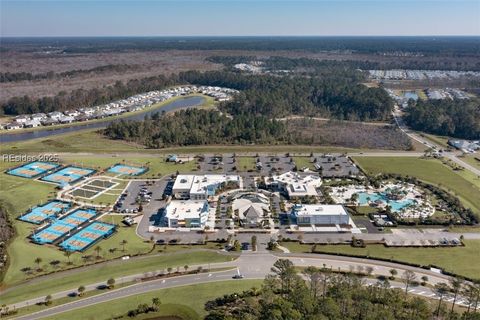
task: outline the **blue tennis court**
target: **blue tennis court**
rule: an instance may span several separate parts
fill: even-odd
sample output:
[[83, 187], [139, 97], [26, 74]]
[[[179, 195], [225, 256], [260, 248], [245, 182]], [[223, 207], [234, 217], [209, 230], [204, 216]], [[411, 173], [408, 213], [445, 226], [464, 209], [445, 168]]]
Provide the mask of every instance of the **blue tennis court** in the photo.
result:
[[61, 219], [57, 220], [41, 231], [37, 233], [32, 236], [32, 240], [37, 243], [42, 244], [46, 244], [55, 242], [56, 240], [74, 230], [79, 226], [90, 219], [94, 218], [97, 214], [96, 210], [90, 209], [77, 209], [71, 213]]
[[83, 251], [101, 239], [105, 238], [111, 235], [115, 231], [115, 226], [113, 225], [101, 222], [94, 222], [89, 225], [79, 232], [63, 241], [60, 245], [60, 247], [67, 251]]
[[46, 181], [52, 182], [60, 184], [66, 184], [71, 183], [77, 181], [82, 178], [92, 174], [96, 171], [92, 169], [83, 168], [72, 166], [68, 166], [58, 171], [41, 178], [41, 180]]
[[56, 163], [50, 162], [34, 161], [9, 170], [5, 173], [12, 175], [27, 178], [34, 178], [45, 173], [54, 169], [58, 168], [60, 165]]
[[36, 224], [40, 224], [47, 220], [47, 219], [51, 219], [57, 217], [58, 215], [67, 211], [71, 208], [72, 204], [71, 203], [57, 200], [54, 200], [47, 203], [33, 208], [29, 211], [17, 219], [27, 222]]
[[134, 176], [139, 175], [144, 173], [147, 169], [143, 167], [136, 167], [127, 165], [117, 164], [109, 168], [107, 172], [112, 173], [126, 175]]

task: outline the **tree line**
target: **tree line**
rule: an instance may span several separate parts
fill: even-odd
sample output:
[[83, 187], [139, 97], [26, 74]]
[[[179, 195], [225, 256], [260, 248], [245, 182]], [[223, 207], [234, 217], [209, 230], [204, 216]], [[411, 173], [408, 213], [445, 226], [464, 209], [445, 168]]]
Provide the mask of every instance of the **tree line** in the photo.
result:
[[74, 90], [69, 93], [63, 91], [52, 97], [45, 97], [34, 99], [28, 96], [18, 97], [13, 97], [1, 105], [0, 112], [8, 115], [31, 114], [41, 112], [63, 111], [83, 107], [89, 107], [107, 103], [141, 93], [154, 90], [161, 90], [178, 83], [175, 77], [158, 76], [139, 79], [133, 79], [126, 82], [117, 81], [115, 84], [87, 90], [83, 89], [78, 89]]
[[0, 72], [0, 83], [38, 80], [49, 79], [58, 79], [93, 73], [116, 72], [125, 72], [136, 68], [138, 67], [134, 65], [120, 64], [110, 64], [87, 69], [79, 69], [71, 70], [59, 73], [51, 71], [43, 73], [33, 74], [29, 72]]
[[268, 118], [264, 116], [257, 116], [246, 113], [239, 114], [232, 118], [213, 110], [188, 109], [179, 111], [172, 115], [164, 115], [157, 113], [141, 121], [123, 121], [114, 122], [106, 128], [105, 133], [109, 138], [131, 141], [142, 144], [150, 148], [160, 148], [173, 146], [220, 144], [240, 144], [253, 143], [264, 144], [289, 143], [291, 139], [283, 123]]
[[[408, 294], [408, 289], [415, 285], [420, 281], [413, 272], [408, 270], [403, 273], [400, 280], [404, 284], [404, 289], [391, 289], [390, 280], [394, 280], [398, 270], [392, 269], [392, 277], [379, 277], [377, 282], [367, 287], [363, 277], [373, 273], [373, 268], [361, 268], [360, 272], [337, 273], [325, 267], [321, 268], [309, 267], [302, 270], [300, 275], [295, 268], [292, 262], [286, 259], [279, 259], [272, 268], [272, 274], [266, 277], [260, 289], [255, 288], [239, 293], [229, 294], [207, 302], [204, 308], [209, 312], [205, 319], [210, 320], [260, 319], [264, 320], [337, 319], [353, 320], [382, 319], [410, 320], [435, 319], [458, 319], [469, 320], [480, 319], [480, 315], [475, 310], [479, 300], [480, 289], [477, 284], [466, 284], [460, 279], [452, 279], [450, 284], [444, 283], [436, 284], [433, 290], [439, 300], [431, 303], [423, 298]], [[464, 295], [471, 306], [461, 314], [456, 312], [453, 307], [458, 300], [460, 293]], [[453, 306], [448, 308], [444, 301], [449, 296], [453, 296]], [[422, 276], [422, 283], [429, 279]]]
[[271, 118], [288, 116], [292, 114], [340, 119], [341, 120], [359, 120], [363, 121], [388, 119], [393, 106], [393, 102], [386, 92], [380, 88], [368, 88], [360, 83], [364, 76], [361, 72], [351, 69], [342, 67], [321, 69], [324, 74], [310, 77], [296, 76], [247, 75], [223, 71], [214, 71], [202, 73], [195, 71], [184, 72], [179, 75], [180, 79], [193, 84], [200, 84], [233, 88], [242, 91], [232, 102], [224, 104], [221, 109], [233, 115], [240, 113], [249, 113], [257, 115], [263, 115]]
[[434, 134], [454, 137], [466, 139], [480, 139], [480, 99], [463, 100], [456, 99], [430, 100], [426, 101], [420, 100], [415, 103], [411, 99], [407, 112], [406, 121], [412, 128]]

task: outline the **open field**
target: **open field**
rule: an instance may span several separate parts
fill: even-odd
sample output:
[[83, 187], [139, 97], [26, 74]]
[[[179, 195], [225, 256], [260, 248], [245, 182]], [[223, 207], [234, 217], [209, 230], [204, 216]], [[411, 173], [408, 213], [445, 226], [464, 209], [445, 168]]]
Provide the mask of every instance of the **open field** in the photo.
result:
[[237, 170], [242, 171], [254, 170], [256, 169], [255, 164], [256, 164], [256, 160], [255, 157], [236, 157], [236, 164]]
[[166, 175], [174, 174], [176, 171], [183, 172], [191, 172], [196, 170], [196, 163], [194, 160], [178, 164], [170, 162], [165, 162], [165, 155], [156, 156], [147, 154], [144, 156], [140, 154], [135, 154], [131, 156], [122, 155], [120, 158], [115, 155], [110, 156], [106, 155], [83, 155], [79, 156], [69, 155], [61, 156], [61, 160], [66, 163], [71, 164], [77, 163], [87, 167], [98, 169], [105, 169], [117, 163], [122, 163], [124, 159], [126, 164], [134, 164], [147, 166], [150, 169], [145, 173], [137, 177], [131, 177], [131, 179], [140, 178], [138, 179], [149, 178], [157, 178]]
[[75, 270], [75, 272], [68, 272], [68, 277], [63, 274], [57, 274], [37, 280], [29, 284], [23, 285], [13, 288], [2, 296], [2, 302], [7, 304], [24, 300], [64, 290], [73, 289], [79, 286], [104, 281], [114, 276], [114, 278], [128, 275], [165, 269], [169, 267], [175, 268], [180, 266], [198, 264], [211, 263], [229, 261], [233, 258], [232, 256], [222, 255], [212, 251], [188, 251], [190, 252], [166, 253], [158, 254], [154, 256], [147, 256], [135, 259], [125, 260], [118, 260], [103, 264], [93, 265], [88, 267], [83, 270]]
[[296, 165], [298, 170], [299, 170], [304, 167], [308, 168], [313, 171], [315, 171], [314, 162], [313, 164], [310, 160], [310, 157], [293, 157], [293, 159]]
[[422, 132], [418, 134], [445, 148], [449, 148], [448, 141], [448, 137], [440, 136], [431, 134], [427, 134]]
[[472, 209], [478, 215], [480, 215], [480, 188], [437, 160], [431, 159], [383, 157], [355, 157], [354, 159], [368, 174], [391, 173], [412, 176], [424, 181], [438, 186], [457, 195], [464, 205]]
[[474, 159], [476, 158], [480, 159], [480, 153], [476, 153], [472, 155], [467, 155], [463, 157], [460, 157], [461, 160], [475, 167], [480, 169], [480, 160], [478, 160]]
[[341, 153], [346, 152], [381, 152], [384, 150], [366, 149], [361, 149], [325, 146], [293, 145], [266, 146], [246, 145], [220, 145], [198, 146], [175, 147], [159, 149], [145, 149], [145, 147], [140, 145], [119, 140], [111, 140], [107, 138], [97, 130], [93, 129], [79, 131], [74, 133], [70, 133], [20, 142], [2, 144], [2, 153], [26, 153], [30, 154], [45, 153], [78, 153], [82, 152], [95, 153], [115, 153], [126, 152], [148, 154], [167, 154], [174, 153], [183, 154], [190, 153], [194, 154], [209, 153], [236, 152], [251, 152], [252, 156], [259, 152], [276, 152], [281, 153], [290, 152], [291, 154], [300, 153], [308, 154], [311, 152], [337, 152]]
[[[255, 287], [259, 288], [262, 284], [262, 280], [244, 280], [240, 281], [225, 281], [179, 287], [164, 289], [148, 293], [116, 300], [72, 311], [48, 318], [49, 319], [69, 319], [74, 320], [93, 319], [98, 320], [105, 319], [109, 319], [115, 316], [125, 314], [131, 309], [135, 309], [139, 304], [144, 303], [151, 304], [151, 299], [155, 297], [159, 297], [162, 303], [160, 310], [166, 305], [173, 305], [170, 310], [174, 312], [179, 311], [179, 317], [183, 314], [189, 317], [182, 319], [194, 320], [203, 318], [206, 314], [204, 307], [205, 302], [212, 300], [225, 294], [244, 291]], [[157, 314], [151, 313], [148, 318], [154, 319]]]
[[[349, 245], [317, 245], [317, 251], [328, 253], [338, 253], [351, 255], [366, 256], [373, 258], [378, 258], [391, 259], [404, 262], [425, 265], [434, 265], [442, 268], [447, 271], [456, 273], [467, 277], [476, 278], [480, 278], [478, 271], [478, 266], [480, 263], [480, 240], [464, 240], [465, 246], [461, 247], [437, 248], [389, 248], [379, 244], [367, 245], [367, 248], [356, 248]], [[292, 252], [310, 252], [312, 245], [306, 245], [295, 242], [282, 242], [282, 246], [286, 247]]]

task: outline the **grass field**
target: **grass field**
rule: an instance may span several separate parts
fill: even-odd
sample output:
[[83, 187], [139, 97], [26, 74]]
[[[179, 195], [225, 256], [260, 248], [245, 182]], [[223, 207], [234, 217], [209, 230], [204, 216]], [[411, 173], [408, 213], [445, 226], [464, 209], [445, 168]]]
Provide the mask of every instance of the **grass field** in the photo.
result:
[[140, 274], [157, 270], [161, 270], [170, 267], [174, 268], [189, 265], [229, 261], [234, 257], [219, 254], [212, 251], [191, 251], [189, 252], [167, 253], [154, 256], [147, 256], [136, 259], [125, 260], [116, 260], [105, 264], [93, 265], [88, 267], [82, 271], [72, 272], [66, 276], [63, 274], [55, 274], [47, 278], [36, 281], [27, 285], [20, 285], [2, 295], [2, 302], [7, 304], [45, 295], [64, 290], [74, 289], [81, 285], [85, 285], [93, 283], [105, 281], [112, 277], [119, 277], [134, 274]]
[[480, 188], [460, 175], [460, 174], [452, 170], [447, 166], [443, 165], [440, 161], [433, 159], [422, 159], [406, 157], [355, 157], [355, 161], [367, 172], [371, 174], [388, 173], [392, 173], [401, 174], [407, 176], [413, 176], [428, 183], [436, 185], [458, 196], [464, 205], [472, 209], [478, 215], [480, 215]]
[[310, 157], [293, 157], [293, 159], [296, 165], [298, 170], [299, 170], [304, 167], [306, 167], [313, 171], [315, 170], [314, 163], [313, 164], [310, 160]]
[[[480, 264], [480, 240], [464, 240], [465, 247], [439, 248], [389, 248], [379, 244], [369, 245], [365, 248], [355, 248], [348, 245], [318, 245], [317, 250], [322, 252], [333, 253], [339, 253], [362, 256], [368, 256], [372, 258], [378, 258], [393, 259], [399, 261], [427, 265], [435, 265], [440, 267], [447, 271], [453, 272], [468, 277], [480, 279], [480, 275], [477, 268]], [[292, 252], [310, 252], [311, 245], [304, 245], [297, 242], [284, 242], [281, 244]]]
[[256, 158], [254, 157], [236, 157], [236, 166], [238, 171], [245, 171], [252, 170], [256, 170], [255, 163], [256, 165]]
[[179, 164], [165, 161], [165, 157], [162, 156], [144, 155], [132, 154], [134, 155], [123, 155], [120, 157], [116, 156], [98, 155], [89, 156], [85, 155], [65, 155], [60, 157], [61, 161], [70, 164], [79, 164], [99, 170], [100, 169], [105, 169], [117, 163], [121, 163], [124, 161], [128, 164], [146, 165], [149, 169], [146, 173], [137, 177], [138, 179], [147, 178], [157, 178], [166, 175], [174, 174], [176, 171], [183, 172], [191, 172], [196, 170], [197, 165], [194, 160]]
[[[116, 316], [126, 314], [129, 310], [134, 309], [141, 303], [151, 304], [152, 297], [159, 297], [162, 303], [160, 309], [164, 308], [164, 305], [171, 305], [171, 311], [188, 320], [202, 319], [206, 312], [204, 309], [205, 302], [209, 301], [226, 294], [248, 290], [254, 287], [260, 288], [262, 280], [243, 280], [241, 281], [225, 281], [179, 287], [159, 290], [149, 293], [133, 296], [95, 305], [61, 314], [47, 319], [64, 319], [77, 320], [90, 319], [95, 320], [110, 319]], [[154, 319], [157, 314], [149, 314], [149, 319]]]
[[471, 155], [467, 155], [463, 157], [460, 157], [461, 160], [475, 167], [480, 169], [480, 160], [476, 160], [475, 158], [476, 158], [480, 159], [480, 154], [478, 153]]

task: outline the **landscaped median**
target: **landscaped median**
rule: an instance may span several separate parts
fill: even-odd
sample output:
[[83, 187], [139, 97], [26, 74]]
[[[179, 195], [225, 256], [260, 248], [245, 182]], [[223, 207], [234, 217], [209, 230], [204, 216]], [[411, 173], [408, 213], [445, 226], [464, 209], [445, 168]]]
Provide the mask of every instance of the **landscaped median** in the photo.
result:
[[[379, 244], [367, 244], [366, 247], [354, 247], [348, 244], [330, 245], [317, 245], [314, 247], [315, 253], [336, 254], [363, 258], [382, 259], [390, 260], [395, 262], [413, 264], [421, 266], [427, 266], [432, 265], [441, 268], [447, 272], [453, 273], [458, 275], [475, 279], [479, 279], [478, 267], [480, 264], [480, 240], [463, 240], [465, 246], [457, 247], [414, 248], [397, 248], [389, 247]], [[281, 246], [288, 248], [292, 252], [297, 252], [308, 253], [312, 252], [312, 245], [286, 241], [287, 242], [281, 242]]]
[[[135, 295], [90, 306], [74, 310], [46, 318], [49, 319], [65, 319], [74, 320], [95, 319], [95, 320], [108, 319], [123, 316], [128, 319], [127, 313], [131, 310], [135, 310], [140, 304], [152, 305], [152, 298], [159, 298], [161, 302], [158, 312], [152, 312], [148, 313], [148, 319], [155, 319], [156, 317], [165, 316], [175, 317], [185, 320], [193, 320], [202, 319], [206, 314], [205, 307], [205, 303], [223, 295], [248, 290], [254, 287], [260, 288], [263, 280], [244, 280], [240, 281], [223, 281], [183, 286], [158, 290], [143, 294]], [[138, 317], [134, 319], [147, 319], [143, 317]]]
[[44, 296], [66, 290], [74, 290], [80, 286], [92, 284], [99, 282], [105, 282], [110, 278], [115, 278], [171, 268], [176, 269], [177, 267], [182, 268], [186, 265], [193, 265], [231, 261], [238, 256], [232, 255], [228, 255], [222, 254], [212, 251], [204, 250], [206, 251], [196, 251], [172, 253], [164, 253], [153, 256], [147, 256], [129, 259], [130, 260], [119, 260], [88, 266], [84, 268], [61, 272], [33, 280], [29, 282], [10, 288], [5, 293], [0, 296], [2, 303], [9, 304]]

